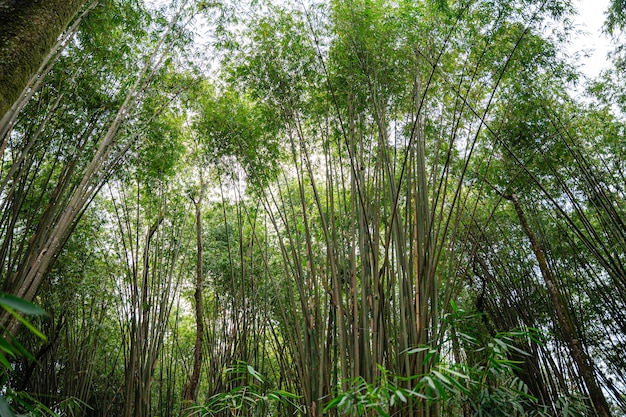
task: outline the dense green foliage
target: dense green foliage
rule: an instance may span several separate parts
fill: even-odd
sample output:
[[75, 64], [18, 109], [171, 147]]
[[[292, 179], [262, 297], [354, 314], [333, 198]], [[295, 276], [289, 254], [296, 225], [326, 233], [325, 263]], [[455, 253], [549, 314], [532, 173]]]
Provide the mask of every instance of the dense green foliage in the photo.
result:
[[[113, 0], [88, 4], [75, 19], [11, 121], [0, 125], [0, 268], [3, 288], [0, 351], [3, 389], [0, 412], [68, 416], [473, 416], [626, 416], [626, 162], [623, 61], [618, 47], [614, 68], [586, 84], [563, 53], [573, 9], [568, 0], [395, 1], [373, 0], [294, 2], [156, 2]], [[614, 1], [606, 27], [617, 37], [624, 18], [622, 3]], [[47, 313], [16, 321], [15, 306], [24, 313]]]

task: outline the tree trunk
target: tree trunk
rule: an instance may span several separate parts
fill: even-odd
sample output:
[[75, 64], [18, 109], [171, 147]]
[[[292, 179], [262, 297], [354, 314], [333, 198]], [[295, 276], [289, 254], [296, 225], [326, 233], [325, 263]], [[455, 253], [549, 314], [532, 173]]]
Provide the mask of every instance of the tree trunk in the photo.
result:
[[200, 178], [201, 187], [200, 194], [197, 201], [192, 198], [195, 208], [197, 244], [196, 265], [195, 311], [196, 317], [196, 336], [194, 348], [194, 361], [192, 373], [189, 382], [184, 389], [183, 398], [183, 407], [190, 405], [196, 401], [203, 357], [204, 327], [204, 323], [203, 296], [203, 250], [202, 227], [202, 202], [206, 186], [202, 177]]
[[[51, 224], [42, 237], [45, 241], [30, 258], [24, 264], [20, 265], [10, 285], [6, 291], [11, 294], [32, 301], [49, 270], [67, 240], [80, 216], [102, 185], [107, 174], [120, 159], [116, 158], [107, 166], [107, 159], [116, 140], [118, 131], [128, 116], [129, 111], [137, 104], [139, 91], [148, 83], [158, 62], [162, 58], [159, 54], [169, 34], [182, 15], [186, 2], [185, 0], [145, 62], [134, 84], [129, 88], [128, 92], [115, 117], [104, 136], [100, 141], [97, 149], [89, 164], [83, 172], [81, 182], [73, 192], [66, 205], [61, 211], [55, 224]], [[8, 330], [11, 334], [15, 334], [20, 324], [7, 313], [0, 313], [0, 321]], [[1, 93], [4, 62], [0, 51], [0, 93]], [[4, 16], [3, 12], [6, 8], [0, 0], [0, 19]], [[129, 145], [120, 150], [120, 155], [128, 151]], [[0, 27], [0, 34], [6, 30]]]
[[[83, 13], [74, 20], [72, 25], [66, 29], [64, 34], [58, 40], [45, 57], [36, 72], [31, 77], [25, 86], [22, 92], [10, 108], [4, 114], [0, 113], [0, 145], [0, 158], [2, 157], [7, 146], [10, 135], [19, 113], [33, 96], [42, 86], [46, 76], [52, 69], [61, 53], [74, 37], [77, 32], [81, 22], [98, 4], [98, 0], [93, 0], [88, 7], [85, 7]], [[59, 95], [59, 101], [63, 95]]]
[[584, 382], [593, 405], [598, 416], [603, 417], [610, 417], [611, 415], [608, 404], [604, 395], [596, 380], [591, 362], [588, 357], [581, 343], [566, 306], [564, 304], [562, 295], [559, 290], [558, 285], [548, 265], [544, 250], [536, 235], [529, 225], [526, 215], [517, 198], [514, 194], [503, 196], [513, 203], [521, 225], [526, 235], [530, 239], [532, 250], [537, 261], [560, 325], [563, 331], [563, 335]]
[[86, 0], [0, 0], [0, 119], [10, 109], [57, 40], [59, 36], [82, 6]]

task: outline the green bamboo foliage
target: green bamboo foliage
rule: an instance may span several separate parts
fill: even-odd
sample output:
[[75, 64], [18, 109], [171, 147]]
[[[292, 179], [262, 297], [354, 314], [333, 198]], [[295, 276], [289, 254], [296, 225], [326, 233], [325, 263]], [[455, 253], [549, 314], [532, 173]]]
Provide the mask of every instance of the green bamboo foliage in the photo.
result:
[[[317, 415], [338, 386], [346, 389], [350, 380], [358, 377], [369, 385], [382, 376], [381, 368], [399, 375], [427, 375], [435, 364], [425, 349], [408, 356], [406, 352], [419, 345], [439, 346], [446, 333], [440, 327], [443, 315], [459, 295], [475, 245], [455, 243], [469, 240], [460, 220], [472, 219], [486, 189], [466, 187], [469, 170], [489, 160], [489, 153], [474, 154], [489, 126], [493, 101], [511, 76], [514, 58], [534, 53], [525, 41], [541, 15], [558, 12], [538, 4], [526, 9], [519, 5], [486, 6], [460, 3], [453, 6], [375, 2], [357, 2], [305, 7], [297, 12], [273, 9], [250, 28], [251, 43], [230, 59], [231, 78], [244, 83], [241, 89], [259, 105], [272, 104], [284, 147], [283, 173], [273, 184], [255, 193], [263, 204], [283, 273], [270, 275], [281, 295], [280, 321], [296, 368], [296, 381], [309, 415]], [[436, 415], [442, 412], [438, 404], [413, 399], [407, 404], [395, 404], [413, 415]], [[323, 23], [322, 13], [330, 13], [330, 23]], [[269, 266], [276, 254], [265, 254]], [[411, 388], [411, 380], [406, 380], [403, 388]]]
[[[613, 383], [608, 377], [605, 357], [621, 349], [620, 310], [623, 300], [619, 283], [612, 280], [621, 263], [609, 247], [620, 248], [619, 213], [620, 176], [605, 163], [610, 148], [619, 161], [620, 152], [613, 147], [617, 135], [615, 121], [603, 111], [577, 105], [568, 96], [562, 85], [550, 83], [552, 75], [544, 74], [512, 86], [508, 106], [499, 108], [498, 128], [490, 131], [497, 150], [484, 179], [495, 204], [487, 227], [481, 231], [474, 230], [474, 240], [480, 242], [476, 255], [474, 272], [481, 283], [478, 291], [480, 304], [487, 307], [497, 329], [524, 324], [548, 329], [555, 334], [555, 350], [564, 357], [555, 362], [549, 352], [538, 346], [537, 355], [525, 373], [537, 375], [526, 380], [536, 396], [554, 406], [564, 396], [589, 395], [595, 404], [597, 415], [610, 413], [601, 396], [612, 397], [615, 404], [622, 403]], [[525, 60], [519, 70], [537, 73], [536, 62]], [[594, 352], [593, 360], [580, 358], [572, 362], [576, 349], [585, 353]], [[516, 235], [504, 234], [512, 218]], [[594, 201], [598, 188], [602, 197], [601, 210]], [[556, 73], [569, 73], [566, 67], [554, 64]], [[597, 123], [600, 119], [607, 129], [600, 134]], [[503, 198], [511, 199], [513, 193], [518, 203], [502, 202]], [[609, 364], [618, 380], [621, 372]], [[616, 319], [607, 322], [607, 309]], [[537, 272], [543, 263], [543, 272], [537, 280]], [[519, 274], [505, 273], [516, 268]], [[532, 43], [541, 42], [533, 37]], [[602, 386], [601, 394], [596, 385]]]
[[[166, 45], [173, 46], [172, 32], [180, 31], [179, 21], [183, 15], [184, 8], [179, 9], [170, 20], [156, 22], [152, 28], [142, 27], [152, 22], [152, 16], [145, 9], [129, 5], [110, 4], [97, 7], [81, 22], [92, 30], [76, 31], [65, 41], [70, 45], [63, 56], [58, 59], [46, 82], [37, 84], [38, 89], [9, 133], [3, 130], [4, 156], [1, 184], [3, 215], [2, 257], [3, 285], [6, 290], [32, 300], [84, 211], [106, 181], [143, 139], [139, 132], [125, 124], [132, 116], [147, 124], [163, 112], [171, 98], [152, 89], [155, 78], [163, 79], [171, 65], [165, 65]], [[99, 30], [109, 30], [115, 35], [105, 40], [93, 35]], [[151, 39], [150, 32], [161, 27], [160, 36]], [[128, 21], [120, 21], [113, 18], [119, 14], [128, 15]], [[134, 33], [128, 26], [141, 26]], [[149, 109], [154, 112], [146, 117], [145, 111]], [[109, 54], [115, 50], [114, 60]]]
[[[273, 5], [269, 2], [201, 4], [199, 9], [223, 14], [212, 21], [222, 72], [211, 82], [196, 73], [177, 74], [171, 61], [156, 51], [171, 37], [149, 38], [149, 31], [136, 33], [146, 43], [115, 49], [112, 74], [80, 102], [88, 111], [73, 109], [54, 85], [78, 85], [69, 95], [94, 84], [80, 72], [86, 62], [70, 42], [51, 83], [42, 84], [9, 136], [1, 180], [0, 263], [8, 287], [46, 243], [46, 227], [56, 224], [81, 187], [81, 177], [111, 125], [115, 127], [86, 198], [95, 208], [82, 207], [68, 224], [67, 246], [40, 293], [53, 315], [41, 321], [49, 342], [25, 339], [39, 360], [19, 363], [26, 372], [10, 381], [52, 399], [44, 405], [70, 413], [73, 409], [60, 393], [86, 405], [76, 415], [347, 416], [563, 416], [612, 415], [623, 404], [624, 366], [624, 183], [623, 125], [612, 115], [608, 96], [584, 106], [572, 102], [562, 85], [576, 78], [542, 27], [548, 21], [566, 19], [571, 11], [567, 1], [421, 1], [354, 0]], [[157, 60], [138, 76], [123, 78], [130, 55]], [[148, 26], [175, 29], [170, 19], [133, 16]], [[70, 149], [54, 137], [82, 138]], [[130, 95], [120, 94], [122, 81], [133, 88]], [[77, 32], [96, 41], [99, 31]], [[103, 12], [95, 5], [86, 22]], [[99, 22], [117, 29], [118, 20]], [[118, 30], [113, 38], [131, 36]], [[81, 130], [70, 122], [79, 117]]]
[[115, 232], [111, 239], [111, 252], [107, 258], [107, 269], [110, 281], [115, 282], [120, 299], [118, 306], [117, 317], [122, 334], [125, 372], [122, 416], [148, 416], [152, 414], [153, 391], [152, 387], [156, 366], [163, 348], [169, 322], [168, 318], [176, 301], [176, 295], [183, 276], [187, 273], [187, 245], [193, 235], [193, 228], [176, 209], [184, 210], [163, 185], [147, 195], [141, 192], [141, 183], [119, 184], [111, 185], [111, 218], [116, 226]]

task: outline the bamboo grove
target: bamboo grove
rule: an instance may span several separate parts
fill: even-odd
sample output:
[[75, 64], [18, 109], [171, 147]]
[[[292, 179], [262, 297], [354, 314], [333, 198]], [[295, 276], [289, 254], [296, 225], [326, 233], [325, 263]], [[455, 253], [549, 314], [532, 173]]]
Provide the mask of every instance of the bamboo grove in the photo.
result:
[[[619, 416], [626, 415], [625, 349], [626, 345], [626, 153], [622, 51], [617, 47], [611, 68], [592, 81], [584, 78], [565, 48], [575, 31], [570, 22], [575, 10], [569, 1], [365, 0], [306, 2], [156, 2], [88, 1], [70, 23], [14, 106], [1, 118], [0, 267], [2, 282], [2, 411], [8, 415], [103, 416]], [[17, 319], [11, 295], [37, 305], [47, 314]], [[624, 13], [615, 2], [608, 13], [607, 30], [619, 40]]]

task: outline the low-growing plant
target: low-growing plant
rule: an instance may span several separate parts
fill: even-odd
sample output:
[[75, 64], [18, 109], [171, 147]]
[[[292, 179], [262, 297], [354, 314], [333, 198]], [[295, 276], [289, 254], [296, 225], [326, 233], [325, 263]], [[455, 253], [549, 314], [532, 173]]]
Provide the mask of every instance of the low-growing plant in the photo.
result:
[[[5, 325], [0, 325], [0, 332], [3, 334], [0, 338], [0, 380], [4, 389], [0, 397], [0, 416], [5, 417], [15, 417], [14, 407], [10, 404], [18, 405], [22, 408], [28, 411], [30, 415], [36, 416], [43, 415], [55, 415], [55, 413], [36, 400], [25, 393], [20, 393], [13, 391], [7, 383], [10, 372], [14, 370], [10, 360], [20, 357], [25, 357], [34, 361], [32, 354], [18, 342], [18, 341], [8, 330]], [[38, 330], [24, 315], [37, 316], [41, 316], [46, 314], [42, 309], [27, 301], [9, 294], [0, 294], [0, 307], [10, 314], [11, 318], [16, 320], [43, 341], [47, 341], [45, 335]]]
[[[453, 305], [453, 312], [444, 320], [450, 334], [456, 338], [456, 343], [471, 349], [474, 363], [460, 363], [452, 360], [452, 355], [445, 353], [444, 345], [450, 344], [448, 339], [439, 346], [421, 346], [405, 351], [409, 355], [420, 353], [431, 365], [428, 374], [406, 376], [394, 375], [379, 365], [380, 377], [370, 384], [359, 376], [352, 381], [348, 390], [341, 391], [325, 406], [325, 413], [333, 409], [343, 416], [385, 416], [404, 415], [407, 407], [430, 407], [438, 404], [446, 409], [449, 415], [471, 415], [476, 417], [497, 416], [546, 416], [551, 415], [530, 392], [526, 385], [517, 374], [521, 369], [523, 358], [530, 355], [519, 347], [523, 342], [542, 343], [543, 337], [539, 330], [531, 328], [522, 328], [499, 333], [493, 337], [478, 339], [459, 324], [479, 317], [475, 314], [469, 315]], [[584, 416], [587, 411], [584, 401], [564, 400], [556, 406], [562, 416]], [[411, 389], [404, 388], [409, 380]]]
[[272, 388], [270, 383], [252, 366], [242, 361], [238, 361], [237, 363], [224, 369], [224, 374], [231, 384], [237, 383], [235, 387], [226, 392], [215, 394], [204, 404], [189, 407], [192, 416], [211, 417], [221, 415], [227, 415], [235, 417], [242, 416], [270, 416], [275, 415], [275, 410], [280, 406], [290, 406], [300, 412], [302, 407], [295, 402], [301, 397], [286, 390]]

